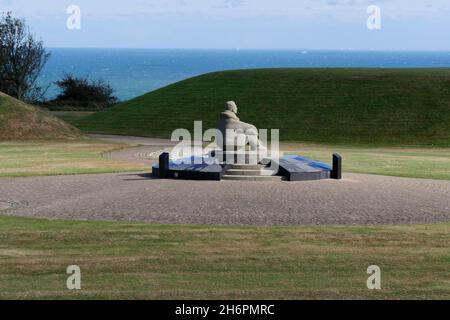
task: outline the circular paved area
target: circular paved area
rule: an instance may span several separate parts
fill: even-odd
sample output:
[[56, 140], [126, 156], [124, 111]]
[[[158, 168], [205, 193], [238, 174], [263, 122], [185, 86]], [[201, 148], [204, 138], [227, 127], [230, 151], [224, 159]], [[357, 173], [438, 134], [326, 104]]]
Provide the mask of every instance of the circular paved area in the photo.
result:
[[[190, 181], [155, 179], [144, 173], [132, 173], [19, 178], [0, 178], [0, 213], [24, 216], [68, 219], [142, 221], [155, 223], [192, 224], [302, 225], [309, 224], [347, 225], [354, 224], [400, 224], [446, 222], [450, 221], [450, 181], [444, 181], [402, 178], [357, 174], [345, 174], [343, 181], [327, 180], [300, 182]], [[131, 137], [94, 135], [93, 137], [107, 140], [141, 144], [141, 146], [111, 153], [109, 157], [151, 164], [161, 151], [174, 144], [167, 140]]]
[[0, 178], [1, 213], [22, 216], [71, 219], [112, 220], [124, 220], [163, 223], [278, 225], [326, 224], [394, 224], [425, 223], [450, 221], [450, 182], [388, 177], [354, 174], [346, 174], [344, 181], [327, 180], [304, 182], [268, 182], [159, 180], [140, 174], [111, 174], [16, 178]]

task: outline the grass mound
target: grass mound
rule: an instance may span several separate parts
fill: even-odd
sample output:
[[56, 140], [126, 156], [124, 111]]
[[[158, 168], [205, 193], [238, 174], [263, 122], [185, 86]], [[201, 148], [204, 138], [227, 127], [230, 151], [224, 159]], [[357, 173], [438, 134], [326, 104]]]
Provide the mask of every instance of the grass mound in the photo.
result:
[[0, 92], [0, 140], [31, 140], [54, 139], [70, 139], [78, 137], [79, 133], [78, 129], [51, 115], [32, 106], [20, 101]]
[[76, 121], [76, 125], [86, 131], [169, 138], [172, 131], [177, 128], [192, 129], [194, 120], [204, 120], [204, 128], [216, 127], [219, 115], [226, 100], [235, 100], [240, 108], [239, 115], [242, 121], [253, 123], [259, 128], [279, 128], [281, 140], [334, 143], [450, 145], [450, 69], [260, 69], [219, 72], [208, 74], [182, 81], [117, 105], [111, 108]]

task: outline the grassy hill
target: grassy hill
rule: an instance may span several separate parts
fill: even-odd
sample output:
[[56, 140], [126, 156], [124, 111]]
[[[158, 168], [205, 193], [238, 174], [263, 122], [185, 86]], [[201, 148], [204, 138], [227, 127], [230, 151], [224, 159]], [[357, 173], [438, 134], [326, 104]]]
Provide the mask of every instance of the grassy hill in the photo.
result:
[[192, 129], [194, 120], [204, 120], [204, 129], [216, 126], [219, 114], [227, 100], [235, 100], [239, 107], [239, 116], [242, 121], [253, 123], [260, 128], [279, 128], [281, 140], [335, 143], [392, 144], [450, 144], [450, 69], [260, 69], [219, 72], [208, 74], [182, 81], [117, 105], [109, 109], [75, 121], [76, 125], [87, 131], [169, 138], [172, 131], [177, 128]]
[[61, 139], [74, 138], [79, 136], [79, 132], [76, 128], [57, 118], [49, 114], [0, 92], [0, 141], [5, 140], [30, 140], [53, 139]]

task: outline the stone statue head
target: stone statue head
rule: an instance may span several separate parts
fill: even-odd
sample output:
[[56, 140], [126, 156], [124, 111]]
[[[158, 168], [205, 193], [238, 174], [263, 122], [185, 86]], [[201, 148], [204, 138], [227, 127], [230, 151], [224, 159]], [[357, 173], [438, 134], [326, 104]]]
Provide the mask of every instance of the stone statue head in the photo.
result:
[[238, 110], [236, 103], [233, 101], [229, 101], [227, 102], [226, 103], [226, 107], [225, 109], [229, 111], [231, 111], [236, 114], [237, 114]]

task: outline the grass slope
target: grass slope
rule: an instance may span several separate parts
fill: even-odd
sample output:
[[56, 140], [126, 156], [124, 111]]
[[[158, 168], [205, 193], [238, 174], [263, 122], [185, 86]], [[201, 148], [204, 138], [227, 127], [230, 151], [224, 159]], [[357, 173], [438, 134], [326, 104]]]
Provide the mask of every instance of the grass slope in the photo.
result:
[[[450, 225], [353, 227], [231, 227], [158, 225], [116, 222], [50, 221], [0, 216], [0, 299], [68, 298], [73, 299], [275, 299], [314, 299], [318, 298], [343, 299], [450, 299], [449, 267], [450, 257]], [[66, 267], [74, 264], [81, 267], [81, 290], [70, 291], [66, 287]], [[381, 290], [367, 290], [367, 266], [374, 264], [381, 268]]]
[[450, 144], [450, 69], [260, 69], [219, 72], [188, 79], [122, 103], [112, 108], [75, 121], [76, 125], [87, 131], [169, 138], [172, 131], [177, 128], [192, 129], [194, 120], [204, 120], [204, 128], [215, 127], [226, 100], [237, 100], [241, 120], [255, 124], [260, 128], [279, 128], [282, 140], [335, 143], [392, 144]]
[[71, 139], [79, 137], [79, 131], [74, 127], [66, 123], [60, 119], [38, 109], [32, 106], [20, 101], [0, 92], [0, 140], [30, 140], [53, 139]]

